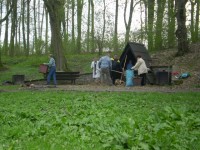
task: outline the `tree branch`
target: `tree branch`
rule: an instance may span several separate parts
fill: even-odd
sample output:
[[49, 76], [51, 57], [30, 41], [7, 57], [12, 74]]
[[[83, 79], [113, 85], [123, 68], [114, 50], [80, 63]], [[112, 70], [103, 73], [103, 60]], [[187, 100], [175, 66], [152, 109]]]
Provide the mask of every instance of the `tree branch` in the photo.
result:
[[10, 9], [7, 13], [6, 16], [2, 19], [0, 19], [0, 24], [6, 20], [12, 11], [12, 10], [14, 6], [13, 2]]

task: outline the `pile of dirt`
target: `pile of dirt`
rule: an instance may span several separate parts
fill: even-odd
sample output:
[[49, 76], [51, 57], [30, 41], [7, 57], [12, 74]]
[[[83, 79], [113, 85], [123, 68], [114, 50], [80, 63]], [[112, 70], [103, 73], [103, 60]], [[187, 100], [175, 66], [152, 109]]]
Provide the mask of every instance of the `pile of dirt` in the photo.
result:
[[[177, 77], [184, 73], [189, 73], [190, 75], [191, 76], [185, 79], [177, 79], [172, 77], [173, 81], [173, 83], [179, 83], [179, 85], [174, 85], [181, 88], [183, 88], [200, 87], [200, 61], [199, 63], [200, 57], [200, 43], [195, 43], [197, 44], [191, 44], [189, 48], [190, 50], [190, 52], [189, 53], [183, 56], [176, 57], [177, 49], [171, 49], [160, 51], [156, 53], [151, 55], [152, 59], [152, 65], [161, 66], [172, 66], [172, 73], [175, 72], [180, 74], [178, 75], [175, 76]], [[181, 82], [174, 82], [174, 80], [178, 80]]]

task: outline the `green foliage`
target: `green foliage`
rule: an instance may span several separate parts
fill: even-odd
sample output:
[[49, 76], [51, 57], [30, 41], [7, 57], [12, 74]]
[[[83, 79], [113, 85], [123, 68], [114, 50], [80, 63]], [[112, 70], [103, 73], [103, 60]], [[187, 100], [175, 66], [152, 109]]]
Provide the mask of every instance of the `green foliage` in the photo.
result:
[[70, 55], [68, 55], [66, 56], [68, 65], [70, 69], [70, 70], [75, 71], [80, 71], [82, 73], [87, 73], [91, 72], [91, 70], [90, 66], [92, 61], [94, 57], [98, 58], [100, 57], [96, 54], [84, 53], [80, 54], [76, 55], [78, 54]]
[[35, 45], [35, 50], [37, 55], [39, 55], [43, 53], [44, 53], [45, 43], [42, 39], [36, 39], [34, 43]]
[[[4, 81], [10, 81], [12, 77], [12, 75], [18, 74], [22, 74], [25, 75], [25, 79], [27, 80], [40, 79], [44, 78], [42, 74], [38, 72], [39, 66], [41, 64], [49, 61], [48, 55], [32, 55], [28, 57], [22, 56], [12, 57], [2, 57], [2, 61], [4, 66], [4, 68], [8, 68], [5, 70], [6, 69], [2, 69], [3, 71], [0, 72], [0, 83]], [[91, 71], [90, 65], [94, 57], [98, 57], [98, 55], [97, 54], [83, 53], [81, 54], [67, 55], [66, 57], [69, 70], [70, 71], [79, 71], [82, 73], [90, 73]]]
[[3, 71], [0, 74], [0, 82], [7, 81], [11, 81], [12, 77], [12, 75], [21, 74], [25, 75], [26, 80], [39, 79], [43, 78], [42, 77], [42, 74], [39, 73], [38, 70], [40, 64], [48, 61], [48, 57], [46, 55], [44, 56], [40, 56], [33, 55], [29, 57], [21, 56], [10, 58], [12, 57], [3, 57], [2, 59], [4, 66], [8, 69]]
[[199, 93], [181, 93], [173, 94], [149, 93], [97, 93], [73, 92], [55, 92], [49, 91], [43, 92], [30, 91], [26, 92], [1, 93], [0, 102], [0, 149], [47, 149], [45, 150], [54, 149], [114, 149], [152, 150], [167, 149], [181, 150], [188, 149], [194, 150], [200, 148], [200, 108]]

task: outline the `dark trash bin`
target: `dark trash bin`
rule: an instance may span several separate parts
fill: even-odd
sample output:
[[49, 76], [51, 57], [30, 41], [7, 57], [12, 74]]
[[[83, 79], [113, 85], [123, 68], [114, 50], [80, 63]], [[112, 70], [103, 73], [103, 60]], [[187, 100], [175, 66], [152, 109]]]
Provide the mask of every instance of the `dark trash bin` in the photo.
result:
[[157, 72], [156, 75], [156, 84], [161, 85], [171, 84], [171, 72], [167, 72], [163, 71], [161, 72]]

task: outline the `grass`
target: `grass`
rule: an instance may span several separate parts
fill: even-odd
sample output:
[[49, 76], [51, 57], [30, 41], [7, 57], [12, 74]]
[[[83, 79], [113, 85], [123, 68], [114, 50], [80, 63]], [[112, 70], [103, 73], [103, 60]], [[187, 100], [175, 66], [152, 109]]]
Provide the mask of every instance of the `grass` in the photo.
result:
[[55, 149], [62, 150], [69, 149], [94, 150], [109, 149], [162, 149], [166, 150], [171, 149], [177, 150], [192, 149], [190, 150], [200, 149], [200, 93], [175, 93], [171, 94], [159, 93], [128, 93], [124, 92], [120, 93], [101, 92], [97, 93], [85, 92], [67, 92], [61, 91], [57, 92], [49, 91], [44, 92], [40, 91], [21, 91], [19, 92], [9, 92], [1, 93], [0, 100], [0, 149], [18, 149], [23, 150], [27, 149], [36, 150], [40, 149], [47, 150]]
[[[35, 55], [27, 57], [23, 56], [14, 57], [12, 58], [3, 56], [2, 59], [3, 64], [5, 68], [8, 68], [6, 70], [0, 71], [0, 81], [1, 83], [7, 81], [12, 81], [12, 75], [25, 75], [25, 79], [26, 81], [38, 79], [42, 79], [43, 77], [43, 75], [42, 74], [38, 72], [39, 68], [39, 65], [45, 62], [48, 62], [49, 60], [47, 56], [46, 55], [36, 56]], [[85, 53], [87, 54], [72, 55], [68, 55], [66, 56], [69, 70], [72, 71], [79, 71], [82, 73], [90, 73], [91, 71], [90, 65], [93, 58], [97, 56], [96, 54], [89, 54]]]

